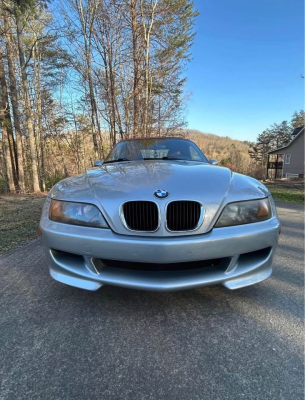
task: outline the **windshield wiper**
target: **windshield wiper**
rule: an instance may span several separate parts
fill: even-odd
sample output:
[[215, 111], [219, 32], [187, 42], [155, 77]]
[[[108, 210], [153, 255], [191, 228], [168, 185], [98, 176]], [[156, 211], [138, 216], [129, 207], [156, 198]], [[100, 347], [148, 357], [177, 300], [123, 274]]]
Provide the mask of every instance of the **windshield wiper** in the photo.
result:
[[126, 161], [133, 161], [126, 158], [118, 158], [120, 159], [105, 161], [104, 164], [119, 162]]
[[174, 157], [172, 156], [164, 156], [166, 157], [162, 157], [162, 159], [167, 160], [186, 160], [186, 159]]
[[[166, 156], [164, 157], [159, 157], [153, 158], [151, 157], [143, 158], [143, 160], [176, 160], [189, 161], [186, 159], [178, 158], [171, 156]], [[105, 164], [118, 162], [127, 161], [134, 161], [126, 158], [117, 158], [119, 159], [106, 161], [103, 163]]]
[[143, 160], [185, 160], [187, 159], [178, 158], [171, 156], [165, 156], [165, 157], [149, 158], [143, 158]]

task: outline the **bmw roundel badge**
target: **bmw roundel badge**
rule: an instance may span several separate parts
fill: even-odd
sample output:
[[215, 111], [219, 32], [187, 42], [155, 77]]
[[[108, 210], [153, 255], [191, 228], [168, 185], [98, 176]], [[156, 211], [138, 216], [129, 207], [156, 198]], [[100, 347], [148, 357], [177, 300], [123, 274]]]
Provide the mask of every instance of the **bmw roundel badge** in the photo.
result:
[[164, 199], [168, 197], [169, 195], [170, 194], [166, 191], [162, 189], [159, 189], [154, 192], [155, 197], [162, 199]]

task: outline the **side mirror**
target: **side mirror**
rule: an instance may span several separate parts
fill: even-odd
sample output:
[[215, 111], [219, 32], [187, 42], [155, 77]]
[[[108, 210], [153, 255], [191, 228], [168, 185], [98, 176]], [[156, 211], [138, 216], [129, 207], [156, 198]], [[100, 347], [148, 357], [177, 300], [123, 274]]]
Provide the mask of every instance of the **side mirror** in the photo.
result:
[[218, 161], [214, 159], [212, 159], [208, 162], [212, 165], [218, 165]]
[[96, 160], [94, 163], [94, 167], [99, 167], [103, 165], [103, 161], [99, 160]]

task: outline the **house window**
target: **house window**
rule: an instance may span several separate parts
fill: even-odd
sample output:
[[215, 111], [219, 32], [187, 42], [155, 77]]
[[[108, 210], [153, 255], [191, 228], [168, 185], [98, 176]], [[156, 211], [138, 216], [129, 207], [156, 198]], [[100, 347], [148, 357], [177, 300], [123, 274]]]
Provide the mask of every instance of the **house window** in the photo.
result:
[[290, 164], [291, 156], [290, 154], [286, 154], [285, 159], [285, 164]]

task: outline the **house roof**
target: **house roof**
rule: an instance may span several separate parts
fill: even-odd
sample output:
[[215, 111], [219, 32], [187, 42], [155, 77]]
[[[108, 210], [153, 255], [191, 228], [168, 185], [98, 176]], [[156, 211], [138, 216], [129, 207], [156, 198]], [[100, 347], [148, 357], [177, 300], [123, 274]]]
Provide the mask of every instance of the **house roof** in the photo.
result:
[[290, 141], [288, 145], [282, 147], [269, 152], [266, 154], [271, 154], [279, 151], [280, 150], [287, 148], [303, 133], [304, 133], [304, 126], [297, 128], [293, 131], [292, 135], [293, 139]]
[[293, 137], [297, 135], [303, 130], [304, 130], [304, 126], [300, 126], [300, 127], [294, 129], [294, 130], [291, 135], [292, 137], [293, 135]]

